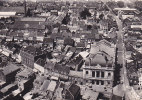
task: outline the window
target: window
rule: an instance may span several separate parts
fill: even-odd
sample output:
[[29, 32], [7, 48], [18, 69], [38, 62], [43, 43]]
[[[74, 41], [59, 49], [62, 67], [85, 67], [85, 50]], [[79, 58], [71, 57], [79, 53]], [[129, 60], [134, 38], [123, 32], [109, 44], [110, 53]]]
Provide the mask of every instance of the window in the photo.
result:
[[86, 74], [88, 74], [88, 71], [86, 71]]
[[104, 81], [101, 81], [101, 85], [104, 85]]
[[96, 81], [92, 80], [92, 84], [95, 84], [95, 82]]
[[111, 73], [108, 73], [108, 77], [112, 76], [111, 75]]
[[97, 79], [96, 84], [99, 85], [99, 81]]
[[104, 72], [101, 72], [101, 77], [104, 77]]
[[100, 72], [99, 71], [95, 72], [97, 73], [96, 77], [100, 77]]
[[95, 77], [95, 71], [92, 72], [92, 77]]
[[108, 83], [109, 84], [110, 84], [109, 80]]

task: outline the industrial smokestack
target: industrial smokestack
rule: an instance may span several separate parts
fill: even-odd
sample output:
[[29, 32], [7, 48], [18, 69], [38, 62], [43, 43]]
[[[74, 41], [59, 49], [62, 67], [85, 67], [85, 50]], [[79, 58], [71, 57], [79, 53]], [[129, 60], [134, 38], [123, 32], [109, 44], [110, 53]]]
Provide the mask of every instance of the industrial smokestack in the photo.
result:
[[24, 15], [26, 18], [27, 14], [27, 9], [26, 4], [26, 0], [24, 0]]

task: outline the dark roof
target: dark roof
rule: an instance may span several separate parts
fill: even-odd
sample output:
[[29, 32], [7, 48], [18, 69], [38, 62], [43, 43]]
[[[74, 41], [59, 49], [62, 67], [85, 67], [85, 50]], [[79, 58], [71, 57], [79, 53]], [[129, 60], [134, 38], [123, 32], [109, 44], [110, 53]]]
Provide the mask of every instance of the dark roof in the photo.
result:
[[85, 42], [81, 42], [77, 43], [76, 47], [81, 47], [85, 48]]
[[47, 44], [55, 42], [54, 41], [54, 39], [53, 38], [49, 38], [45, 37], [43, 41], [43, 44]]
[[74, 84], [72, 84], [69, 88], [70, 93], [71, 93], [75, 98], [78, 93], [79, 91], [80, 93], [80, 87]]
[[28, 47], [21, 49], [24, 51], [35, 56], [39, 53], [41, 53], [40, 50], [40, 48], [37, 48], [31, 45], [27, 46]]
[[40, 58], [36, 61], [37, 64], [43, 67], [45, 66], [46, 61]]
[[81, 57], [80, 55], [76, 57], [70, 61], [69, 62], [67, 65], [71, 65], [72, 66], [70, 67], [74, 67], [72, 65], [75, 65], [75, 66], [79, 64], [81, 64], [79, 63], [83, 60], [82, 55]]
[[4, 67], [3, 71], [4, 75], [7, 75], [15, 71], [21, 70], [20, 69], [20, 68], [14, 64], [10, 63], [10, 64], [5, 67]]
[[0, 12], [11, 12], [24, 13], [24, 7], [0, 7]]
[[113, 95], [112, 98], [112, 100], [122, 100], [123, 98], [119, 96]]
[[75, 47], [71, 47], [70, 46], [69, 51], [74, 52], [76, 52], [76, 48]]
[[64, 45], [67, 45], [74, 46], [74, 40], [69, 37], [68, 37], [64, 39]]
[[54, 69], [54, 70], [59, 72], [60, 73], [64, 73], [69, 74], [70, 70], [71, 69], [67, 66], [64, 66], [60, 64], [55, 64]]

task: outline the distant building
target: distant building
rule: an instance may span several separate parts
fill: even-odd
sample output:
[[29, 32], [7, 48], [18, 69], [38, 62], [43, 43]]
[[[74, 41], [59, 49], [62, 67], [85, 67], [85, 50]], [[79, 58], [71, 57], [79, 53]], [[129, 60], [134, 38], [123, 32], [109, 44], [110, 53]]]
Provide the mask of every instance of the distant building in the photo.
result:
[[46, 36], [43, 40], [43, 49], [47, 50], [50, 49], [48, 50], [53, 50], [54, 48], [54, 39], [52, 38], [46, 38]]
[[35, 78], [35, 74], [31, 69], [27, 68], [23, 70], [16, 75], [16, 79], [18, 83], [18, 87], [20, 92], [21, 92], [22, 95], [27, 92], [32, 88], [33, 88], [33, 82]]
[[3, 70], [0, 70], [0, 80], [1, 80], [9, 84], [10, 83], [15, 81], [15, 77], [17, 73], [20, 69], [19, 67], [11, 63], [9, 64], [5, 67], [4, 68]]
[[65, 91], [65, 93], [63, 97], [63, 100], [77, 100], [77, 99], [80, 94], [80, 87], [74, 84], [71, 84]]
[[66, 39], [65, 37], [64, 42], [65, 47], [66, 45], [73, 46], [74, 46], [75, 43], [74, 40], [69, 37], [67, 38]]
[[19, 16], [23, 16], [25, 13], [24, 7], [0, 7], [0, 17], [8, 17]]
[[55, 64], [53, 72], [52, 72], [54, 76], [58, 77], [62, 80], [68, 80], [68, 75], [70, 71], [70, 68], [68, 66], [64, 66], [60, 64]]
[[106, 19], [104, 19], [99, 22], [100, 27], [100, 31], [103, 31], [103, 33], [107, 33], [108, 31], [108, 20]]
[[36, 48], [36, 47], [30, 45], [30, 46], [25, 47], [27, 48], [22, 48], [20, 52], [21, 57], [22, 61], [22, 63], [28, 67], [29, 67], [33, 69], [34, 67], [35, 57], [41, 54], [41, 52], [40, 48]]
[[86, 83], [88, 83], [92, 85], [93, 86], [97, 86], [112, 87], [113, 83], [114, 71], [114, 62], [112, 57], [106, 53], [102, 52], [98, 52], [97, 54], [90, 54], [90, 56], [85, 60], [85, 64], [83, 68], [83, 77], [85, 81], [86, 79]]

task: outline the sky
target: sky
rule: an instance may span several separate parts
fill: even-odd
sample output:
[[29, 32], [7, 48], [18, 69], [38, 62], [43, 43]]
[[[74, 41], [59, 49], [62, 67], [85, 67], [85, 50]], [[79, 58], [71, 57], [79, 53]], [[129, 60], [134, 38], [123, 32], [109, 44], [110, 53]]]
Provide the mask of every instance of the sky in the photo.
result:
[[[81, 0], [81, 1], [123, 1], [123, 2], [130, 2], [135, 0]], [[35, 1], [53, 1], [53, 0], [27, 0], [27, 1], [33, 1], [34, 3]], [[4, 0], [4, 1], [22, 1], [22, 0]], [[59, 0], [59, 1], [70, 1], [70, 0]], [[74, 1], [77, 1], [77, 0], [74, 0]], [[142, 1], [142, 0], [139, 0], [139, 1]], [[2, 0], [0, 0], [1, 2]], [[73, 0], [71, 0], [72, 2]], [[54, 0], [55, 1], [55, 0]]]

